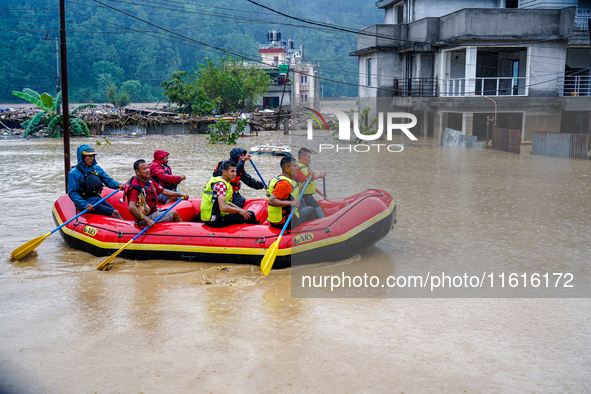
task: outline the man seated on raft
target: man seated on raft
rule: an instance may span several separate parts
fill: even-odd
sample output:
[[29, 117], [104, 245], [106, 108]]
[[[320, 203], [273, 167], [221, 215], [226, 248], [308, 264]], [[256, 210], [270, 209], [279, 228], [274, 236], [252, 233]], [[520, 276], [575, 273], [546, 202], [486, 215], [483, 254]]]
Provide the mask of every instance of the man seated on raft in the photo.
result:
[[220, 165], [222, 170], [222, 176], [211, 177], [203, 189], [200, 212], [195, 221], [202, 221], [207, 222], [207, 225], [214, 227], [226, 227], [235, 224], [258, 224], [256, 217], [254, 212], [245, 210], [232, 203], [233, 191], [231, 183], [236, 177], [236, 166], [234, 162], [227, 160]]
[[[176, 191], [179, 184], [186, 179], [186, 175], [173, 175], [171, 167], [168, 165], [169, 153], [160, 149], [155, 151], [153, 155], [154, 159], [149, 165], [151, 179], [167, 190]], [[169, 198], [161, 193], [158, 197], [158, 202], [162, 204], [175, 202], [175, 198]]]
[[[157, 208], [158, 196], [161, 194], [168, 197], [176, 198], [180, 197], [186, 200], [190, 196], [178, 192], [167, 190], [155, 182], [150, 177], [150, 172], [149, 167], [145, 160], [141, 159], [135, 162], [133, 166], [136, 175], [129, 180], [125, 185], [124, 194], [129, 201], [128, 208], [131, 214], [138, 219], [138, 225], [143, 226], [153, 226], [155, 221], [164, 211]], [[180, 222], [181, 218], [176, 210], [170, 210], [157, 222]]]
[[307, 207], [298, 200], [300, 191], [296, 181], [292, 179], [298, 169], [296, 159], [290, 155], [282, 158], [280, 162], [282, 173], [274, 178], [269, 182], [267, 191], [268, 203], [268, 220], [271, 226], [282, 229], [294, 206], [298, 208], [292, 217], [290, 224], [292, 229], [307, 221], [314, 219], [314, 208]]
[[78, 163], [68, 172], [68, 195], [79, 211], [87, 210], [87, 212], [108, 216], [122, 220], [120, 213], [106, 201], [103, 202], [93, 207], [94, 204], [101, 199], [101, 193], [104, 185], [114, 189], [124, 189], [121, 185], [110, 177], [96, 162], [96, 153], [94, 149], [88, 145], [84, 144], [77, 148], [77, 155]]
[[324, 172], [317, 174], [315, 174], [310, 166], [311, 160], [311, 150], [306, 148], [301, 148], [298, 152], [297, 170], [293, 177], [298, 183], [298, 187], [303, 187], [308, 177], [312, 177], [311, 181], [306, 189], [302, 191], [303, 195], [302, 200], [306, 206], [313, 207], [317, 218], [322, 218], [326, 216], [318, 203], [314, 198], [314, 194], [317, 193], [326, 199], [326, 197], [321, 191], [316, 188], [315, 180], [321, 178], [325, 178], [327, 174]]
[[[245, 164], [251, 157], [245, 149], [237, 147], [231, 150], [229, 160], [233, 162], [236, 166], [236, 178], [230, 182], [233, 189], [233, 198], [232, 203], [243, 209], [245, 202], [245, 198], [240, 194], [241, 182], [254, 189], [259, 190], [264, 189], [264, 184], [261, 182], [255, 179], [246, 172], [245, 168]], [[224, 161], [220, 161], [212, 175], [214, 176], [222, 176], [222, 170], [221, 165]]]

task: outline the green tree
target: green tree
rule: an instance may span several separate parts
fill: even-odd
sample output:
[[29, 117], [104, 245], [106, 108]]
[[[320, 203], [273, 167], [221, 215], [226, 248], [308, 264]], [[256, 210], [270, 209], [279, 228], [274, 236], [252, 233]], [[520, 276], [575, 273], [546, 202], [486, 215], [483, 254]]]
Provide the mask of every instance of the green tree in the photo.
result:
[[184, 71], [174, 72], [169, 81], [163, 81], [162, 86], [165, 90], [164, 94], [168, 97], [170, 102], [177, 104], [183, 112], [189, 112], [202, 115], [217, 109], [222, 113], [244, 109], [258, 97], [268, 90], [270, 83], [268, 74], [262, 69], [246, 65], [234, 58], [224, 58], [217, 62], [207, 59], [206, 64], [200, 64], [199, 70], [195, 73], [190, 74]]
[[137, 80], [126, 80], [121, 86], [120, 90], [125, 93], [133, 100], [133, 99], [137, 99], [140, 95], [142, 90], [142, 86], [140, 82]]
[[105, 97], [107, 98], [108, 102], [112, 104], [116, 107], [122, 107], [128, 105], [130, 102], [130, 96], [126, 92], [122, 90], [117, 88], [115, 84], [111, 84], [105, 91]]
[[121, 82], [123, 79], [125, 74], [123, 69], [113, 63], [109, 61], [100, 61], [94, 63], [92, 67], [92, 73], [91, 77], [96, 80], [102, 75], [109, 75], [112, 80], [116, 82]]
[[163, 81], [161, 85], [164, 89], [164, 93], [168, 98], [169, 102], [177, 104], [181, 113], [193, 113], [199, 115], [211, 114], [214, 109], [218, 106], [220, 100], [211, 100], [207, 95], [205, 91], [199, 84], [196, 76], [194, 73], [190, 75], [184, 71], [178, 71], [173, 73], [169, 81]]
[[246, 65], [234, 58], [226, 57], [215, 63], [208, 58], [206, 64], [200, 64], [197, 81], [198, 85], [204, 89], [207, 95], [211, 100], [220, 99], [220, 106], [219, 110], [223, 113], [243, 109], [257, 98], [267, 91], [270, 85], [270, 80], [268, 75], [264, 70], [254, 66]]

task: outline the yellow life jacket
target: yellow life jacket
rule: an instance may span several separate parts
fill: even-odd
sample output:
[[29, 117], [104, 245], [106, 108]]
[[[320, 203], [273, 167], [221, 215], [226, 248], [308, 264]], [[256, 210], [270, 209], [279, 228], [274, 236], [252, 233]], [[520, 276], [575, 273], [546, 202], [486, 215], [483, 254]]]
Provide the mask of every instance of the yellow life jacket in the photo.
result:
[[222, 177], [211, 177], [205, 186], [202, 193], [202, 199], [200, 207], [201, 213], [201, 220], [205, 222], [210, 221], [215, 209], [215, 214], [220, 214], [223, 216], [227, 214], [227, 213], [220, 210], [217, 198], [214, 202], [213, 197], [213, 188], [216, 183], [220, 182], [224, 182], [227, 188], [226, 193], [226, 203], [229, 205], [231, 202], [233, 193], [231, 184], [223, 179]]
[[[303, 193], [306, 194], [315, 194], [316, 190], [315, 181], [310, 181], [307, 188], [305, 189]], [[310, 167], [298, 162], [297, 165], [301, 172], [308, 178]], [[300, 188], [304, 183], [299, 183]]]
[[[290, 212], [291, 206], [283, 207], [275, 207], [268, 204], [268, 219], [270, 223], [276, 223], [274, 224], [282, 223], [286, 220]], [[291, 184], [292, 188], [290, 195], [296, 200], [299, 196], [299, 187], [297, 186], [297, 182], [281, 174], [275, 177], [269, 182], [267, 190], [267, 199], [269, 199], [277, 183], [282, 180], [288, 181]], [[297, 217], [299, 217], [299, 213], [297, 211], [293, 214]]]

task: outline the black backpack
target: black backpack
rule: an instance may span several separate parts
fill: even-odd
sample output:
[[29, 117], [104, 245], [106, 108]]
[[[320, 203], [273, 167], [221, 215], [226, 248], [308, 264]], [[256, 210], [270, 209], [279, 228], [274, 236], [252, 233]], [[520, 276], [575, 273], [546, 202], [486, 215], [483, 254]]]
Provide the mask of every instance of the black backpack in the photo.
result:
[[84, 174], [84, 178], [80, 184], [79, 192], [83, 199], [87, 199], [93, 197], [100, 197], [103, 187], [103, 183], [102, 181], [96, 172], [89, 172]]

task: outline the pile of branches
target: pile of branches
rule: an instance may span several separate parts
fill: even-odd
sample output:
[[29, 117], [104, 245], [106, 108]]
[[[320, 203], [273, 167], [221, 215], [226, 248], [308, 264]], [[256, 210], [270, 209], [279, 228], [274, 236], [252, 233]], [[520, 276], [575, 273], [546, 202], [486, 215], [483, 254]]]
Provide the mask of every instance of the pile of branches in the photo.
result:
[[271, 111], [267, 110], [265, 111], [252, 113], [249, 119], [249, 123], [253, 131], [273, 130], [277, 130], [277, 116], [291, 116], [290, 111], [282, 110], [280, 114], [279, 111]]
[[129, 125], [139, 125], [145, 127], [156, 125], [172, 123], [185, 123], [190, 122], [190, 118], [186, 115], [156, 110], [125, 108], [117, 109], [105, 107], [91, 109], [80, 113], [79, 117], [85, 121], [93, 134], [101, 134], [107, 125], [118, 127], [125, 127]]

